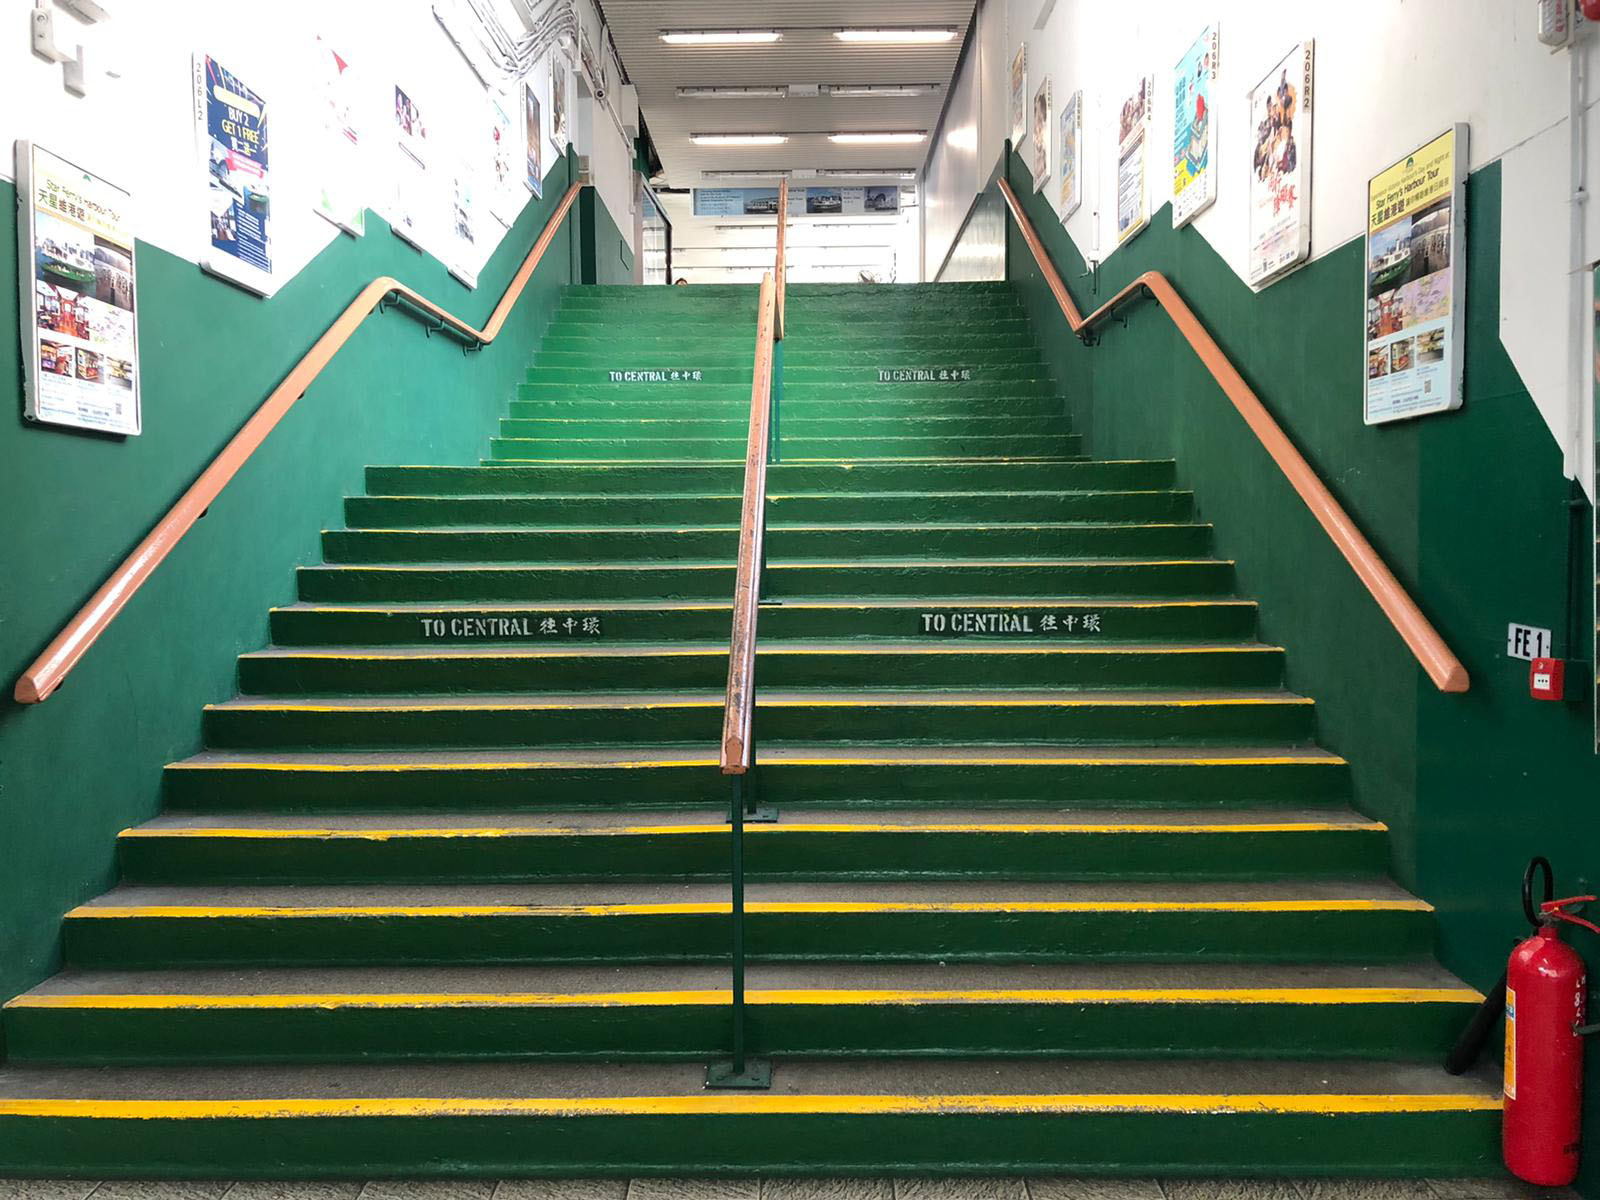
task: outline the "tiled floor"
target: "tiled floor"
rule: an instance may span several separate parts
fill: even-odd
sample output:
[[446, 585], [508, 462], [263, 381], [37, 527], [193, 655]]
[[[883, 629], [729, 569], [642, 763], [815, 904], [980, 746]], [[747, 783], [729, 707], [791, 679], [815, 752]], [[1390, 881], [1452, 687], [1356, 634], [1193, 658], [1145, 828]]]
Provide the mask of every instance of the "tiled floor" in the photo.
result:
[[1036, 1177], [1032, 1178], [764, 1179], [459, 1180], [455, 1181], [376, 1180], [367, 1182], [196, 1182], [0, 1180], [0, 1200], [223, 1200], [1570, 1200], [1571, 1192], [1541, 1190], [1506, 1179], [1460, 1180], [1239, 1180], [1217, 1179], [1116, 1180], [1085, 1178]]

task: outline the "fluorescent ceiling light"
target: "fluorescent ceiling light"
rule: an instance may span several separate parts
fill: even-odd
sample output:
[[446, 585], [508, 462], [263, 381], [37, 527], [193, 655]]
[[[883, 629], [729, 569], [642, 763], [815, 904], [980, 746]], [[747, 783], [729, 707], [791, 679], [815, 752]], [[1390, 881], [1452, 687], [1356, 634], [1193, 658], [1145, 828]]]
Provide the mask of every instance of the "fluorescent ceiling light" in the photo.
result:
[[882, 28], [878, 29], [835, 29], [833, 36], [838, 40], [853, 43], [906, 45], [911, 44], [939, 44], [951, 42], [959, 35], [955, 28], [934, 29]]
[[934, 93], [940, 90], [941, 85], [936, 83], [923, 84], [863, 85], [823, 85], [823, 89], [829, 96], [882, 98], [889, 97], [913, 97]]
[[670, 45], [725, 46], [774, 43], [782, 39], [782, 33], [776, 30], [661, 30], [658, 35], [661, 41]]
[[907, 144], [921, 143], [927, 136], [926, 131], [899, 131], [897, 132], [838, 132], [829, 134], [829, 140], [837, 144], [872, 145]]
[[896, 168], [879, 170], [859, 169], [820, 168], [817, 172], [819, 176], [827, 178], [876, 179], [894, 179], [911, 180], [915, 178], [915, 171], [903, 168]]
[[738, 87], [694, 86], [677, 88], [676, 93], [679, 98], [720, 99], [785, 98], [789, 90], [784, 86], [764, 87]]
[[690, 138], [694, 144], [706, 146], [766, 146], [785, 144], [788, 139], [785, 135], [770, 133], [693, 133]]
[[790, 172], [784, 169], [764, 170], [746, 169], [744, 170], [702, 170], [701, 177], [706, 180], [775, 180], [788, 177]]

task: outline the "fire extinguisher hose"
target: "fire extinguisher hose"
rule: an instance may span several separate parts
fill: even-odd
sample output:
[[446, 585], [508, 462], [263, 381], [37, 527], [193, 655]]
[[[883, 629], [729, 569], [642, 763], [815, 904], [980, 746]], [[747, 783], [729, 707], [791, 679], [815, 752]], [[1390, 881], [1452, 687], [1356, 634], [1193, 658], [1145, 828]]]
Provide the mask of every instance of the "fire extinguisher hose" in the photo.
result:
[[[1503, 971], [1496, 985], [1490, 989], [1481, 1005], [1445, 1058], [1444, 1068], [1449, 1075], [1458, 1076], [1470, 1069], [1479, 1059], [1505, 1010], [1507, 974]], [[1540, 923], [1542, 905], [1536, 906], [1533, 899], [1533, 880], [1536, 872], [1543, 872], [1543, 899], [1545, 904], [1552, 902], [1554, 895], [1553, 873], [1549, 860], [1539, 855], [1530, 860], [1523, 877], [1522, 902], [1524, 914], [1530, 925], [1537, 929]]]

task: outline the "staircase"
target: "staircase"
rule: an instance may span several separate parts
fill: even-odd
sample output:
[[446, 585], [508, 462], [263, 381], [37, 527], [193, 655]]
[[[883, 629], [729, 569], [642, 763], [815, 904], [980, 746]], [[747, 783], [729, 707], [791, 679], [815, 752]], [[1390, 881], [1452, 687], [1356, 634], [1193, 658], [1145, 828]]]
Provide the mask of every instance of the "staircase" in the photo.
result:
[[728, 782], [717, 771], [754, 334], [755, 288], [571, 288], [482, 465], [374, 467], [290, 605], [271, 613], [272, 646], [239, 659], [240, 696], [204, 711], [205, 750], [166, 769], [166, 812], [120, 837], [121, 885], [66, 915], [64, 971], [5, 1007], [0, 1091], [0, 1174], [342, 1175], [730, 1171], [1485, 1173], [1497, 1160], [1499, 1095], [1492, 1079], [1450, 1079], [1435, 1064], [1481, 998], [1432, 962], [1430, 908], [1385, 878], [1386, 828], [1351, 810], [1347, 764], [1315, 743], [1313, 701], [1282, 689], [1284, 650], [1265, 643], [1170, 462], [1085, 460], [1012, 292], [980, 284], [882, 288], [790, 287], [780, 463], [771, 470], [769, 590], [758, 653], [759, 796], [781, 819], [748, 829], [751, 1048], [776, 1062], [771, 1092], [705, 1091], [704, 1064], [728, 1052]]

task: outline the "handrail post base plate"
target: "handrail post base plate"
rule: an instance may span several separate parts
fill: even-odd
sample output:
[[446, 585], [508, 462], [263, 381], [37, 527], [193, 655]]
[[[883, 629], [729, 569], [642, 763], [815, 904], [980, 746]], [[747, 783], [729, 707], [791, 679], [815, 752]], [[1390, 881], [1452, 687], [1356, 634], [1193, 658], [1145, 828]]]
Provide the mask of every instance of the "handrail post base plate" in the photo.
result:
[[729, 1061], [720, 1061], [709, 1064], [706, 1069], [705, 1086], [708, 1090], [769, 1090], [772, 1083], [772, 1067], [769, 1061], [752, 1059], [745, 1062], [742, 1070], [736, 1070], [736, 1063]]

